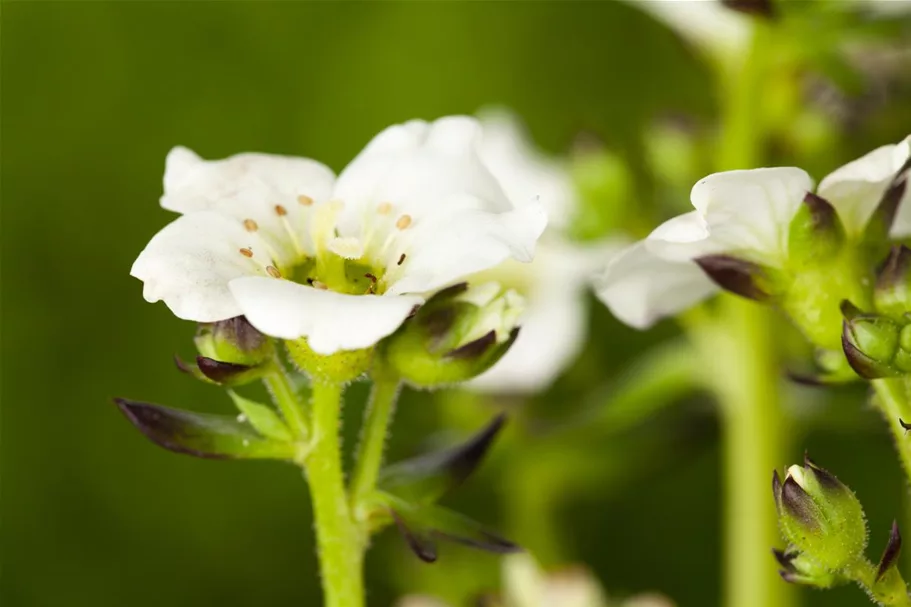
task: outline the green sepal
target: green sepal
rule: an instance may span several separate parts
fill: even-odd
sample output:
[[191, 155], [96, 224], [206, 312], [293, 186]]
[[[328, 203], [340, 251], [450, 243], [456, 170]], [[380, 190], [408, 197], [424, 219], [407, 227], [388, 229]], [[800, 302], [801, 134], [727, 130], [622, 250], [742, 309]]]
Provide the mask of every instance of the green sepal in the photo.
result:
[[899, 599], [906, 598], [908, 594], [908, 588], [898, 568], [898, 558], [901, 552], [902, 538], [897, 523], [893, 521], [888, 542], [878, 565], [870, 592], [875, 600], [884, 605], [891, 605], [900, 604]]
[[505, 414], [501, 414], [496, 417], [484, 428], [464, 443], [446, 450], [431, 453], [393, 464], [381, 471], [378, 485], [383, 490], [414, 504], [431, 504], [463, 483], [480, 464], [506, 420]]
[[228, 390], [228, 394], [237, 408], [255, 430], [265, 437], [288, 443], [293, 442], [293, 435], [290, 429], [274, 410], [270, 407], [246, 398], [238, 394], [232, 390]]
[[249, 367], [256, 367], [272, 359], [274, 355], [274, 349], [269, 338], [261, 333], [250, 324], [243, 315], [212, 323], [200, 323], [194, 340], [200, 355], [213, 360]]
[[436, 505], [416, 505], [384, 492], [377, 492], [370, 501], [377, 507], [385, 510], [387, 523], [394, 522], [405, 539], [410, 549], [424, 562], [434, 562], [437, 558], [436, 541], [450, 541], [486, 551], [503, 554], [521, 551], [520, 547], [488, 529], [483, 525], [464, 515]]
[[874, 303], [876, 311], [891, 317], [896, 320], [904, 318], [905, 314], [911, 312], [911, 249], [903, 245], [894, 245], [878, 273], [874, 295]]
[[233, 417], [192, 412], [158, 405], [119, 398], [113, 400], [130, 422], [155, 444], [174, 452], [210, 459], [268, 459], [293, 460], [297, 449], [294, 444], [265, 438], [256, 432], [250, 425], [238, 421]]
[[813, 587], [819, 589], [826, 589], [847, 583], [848, 579], [839, 573], [829, 570], [792, 546], [785, 551], [773, 550], [773, 554], [781, 568], [779, 574], [785, 582]]
[[800, 207], [791, 222], [789, 228], [788, 255], [790, 263], [797, 266], [814, 265], [826, 262], [840, 252], [846, 241], [845, 229], [834, 207], [826, 200], [812, 193], [807, 193]]

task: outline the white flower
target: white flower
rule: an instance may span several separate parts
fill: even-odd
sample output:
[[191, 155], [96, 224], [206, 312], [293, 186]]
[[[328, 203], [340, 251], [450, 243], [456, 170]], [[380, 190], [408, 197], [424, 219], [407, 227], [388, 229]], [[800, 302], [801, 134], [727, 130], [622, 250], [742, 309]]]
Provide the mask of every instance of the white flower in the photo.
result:
[[[717, 288], [692, 261], [702, 256], [724, 254], [778, 269], [786, 263], [789, 225], [806, 194], [813, 191], [813, 181], [807, 173], [798, 168], [782, 167], [716, 173], [701, 180], [692, 188], [691, 201], [696, 210], [674, 218], [659, 226], [642, 242], [635, 244], [613, 259], [595, 285], [598, 296], [619, 319], [636, 328], [646, 328], [662, 317], [676, 314], [715, 292]], [[860, 234], [896, 175], [908, 162], [910, 137], [896, 145], [884, 146], [838, 169], [823, 179], [816, 193], [835, 207], [848, 234], [853, 237]], [[892, 237], [901, 238], [911, 234], [911, 189], [905, 188], [892, 229]]]
[[223, 160], [206, 161], [185, 148], [174, 148], [167, 158], [162, 207], [184, 214], [156, 234], [134, 264], [130, 273], [144, 282], [144, 298], [151, 302], [163, 300], [178, 317], [208, 323], [244, 314], [259, 331], [285, 340], [306, 337], [311, 348], [321, 354], [367, 347], [393, 332], [427, 293], [511, 258], [529, 263], [547, 218], [539, 203], [513, 205], [476, 152], [482, 130], [474, 119], [450, 116], [431, 123], [416, 121], [391, 127], [376, 136], [336, 179], [330, 169], [313, 160], [258, 154], [240, 154]]
[[489, 370], [468, 383], [468, 387], [479, 391], [533, 393], [549, 385], [577, 355], [584, 344], [587, 314], [586, 295], [589, 278], [610, 251], [617, 250], [616, 242], [600, 243], [586, 247], [574, 244], [564, 235], [579, 204], [572, 179], [564, 165], [536, 150], [516, 117], [501, 110], [482, 112], [483, 138], [479, 153], [516, 206], [541, 202], [549, 216], [548, 229], [540, 240], [535, 259], [531, 264], [520, 264], [511, 259], [470, 279], [474, 281], [494, 281], [515, 289], [525, 297], [526, 305], [518, 338], [501, 360]]
[[719, 0], [627, 0], [628, 3], [650, 14], [667, 25], [692, 43], [708, 51], [720, 54], [733, 55], [741, 53], [749, 41], [751, 28], [749, 17], [728, 8]]
[[503, 584], [507, 607], [606, 607], [607, 599], [598, 581], [585, 569], [578, 567], [549, 575], [545, 575], [531, 556], [524, 554], [515, 554], [503, 559]]

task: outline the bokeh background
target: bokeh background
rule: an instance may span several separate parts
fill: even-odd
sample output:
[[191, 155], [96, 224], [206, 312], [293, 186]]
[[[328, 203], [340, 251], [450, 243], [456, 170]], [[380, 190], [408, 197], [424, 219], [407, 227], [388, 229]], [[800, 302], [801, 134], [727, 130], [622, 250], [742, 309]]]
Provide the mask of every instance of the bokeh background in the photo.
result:
[[[193, 326], [142, 300], [140, 283], [127, 274], [145, 241], [171, 218], [157, 206], [165, 153], [181, 143], [212, 159], [247, 150], [312, 156], [340, 170], [371, 136], [391, 123], [507, 105], [523, 117], [540, 147], [563, 154], [580, 141], [596, 141], [628, 164], [635, 186], [619, 206], [643, 225], [668, 213], [654, 202], [661, 188], [650, 160], [657, 125], [672, 124], [685, 135], [715, 121], [718, 103], [705, 58], [665, 26], [632, 5], [611, 2], [5, 2], [2, 7], [2, 495], [0, 602], [4, 607], [318, 605], [319, 595], [308, 495], [297, 470], [279, 464], [196, 460], [159, 450], [130, 427], [110, 401], [116, 395], [208, 411], [230, 411], [225, 394], [175, 372], [172, 353], [192, 354]], [[716, 418], [709, 398], [694, 393], [620, 431], [596, 422], [584, 447], [565, 462], [587, 471], [553, 514], [562, 546], [544, 561], [586, 563], [610, 591], [623, 595], [656, 588], [686, 607], [720, 605], [721, 479]], [[886, 432], [859, 389], [828, 393], [794, 388], [806, 409], [793, 429], [792, 460], [806, 448], [853, 487], [865, 503], [879, 551], [890, 521], [902, 511], [902, 479]], [[839, 79], [828, 64], [809, 80], [839, 112], [838, 128], [815, 147], [783, 139], [770, 153], [776, 162], [800, 162], [816, 175], [911, 131], [911, 90], [900, 82], [873, 89], [870, 80]], [[602, 397], [609, 408], [611, 388], [635, 357], [678, 332], [670, 321], [643, 335], [619, 324], [600, 305], [591, 305], [592, 329], [585, 356], [548, 392], [525, 405], [539, 423], [553, 423]], [[407, 590], [426, 589], [465, 596], [496, 587], [498, 557], [446, 546], [435, 566], [418, 563], [393, 530], [385, 531], [367, 558], [370, 605], [385, 606]], [[562, 486], [559, 449], [542, 450], [516, 429], [450, 504], [534, 546], [534, 525], [515, 521], [512, 474], [528, 459], [552, 458], [524, 488], [529, 495]], [[401, 404], [390, 447], [392, 460], [417, 453], [430, 444], [455, 440], [490, 417], [487, 405], [467, 397], [409, 393]], [[859, 605], [864, 599], [855, 588], [806, 594], [806, 605]], [[361, 387], [350, 393], [346, 431], [352, 444], [365, 392]], [[685, 206], [687, 193], [666, 204]]]

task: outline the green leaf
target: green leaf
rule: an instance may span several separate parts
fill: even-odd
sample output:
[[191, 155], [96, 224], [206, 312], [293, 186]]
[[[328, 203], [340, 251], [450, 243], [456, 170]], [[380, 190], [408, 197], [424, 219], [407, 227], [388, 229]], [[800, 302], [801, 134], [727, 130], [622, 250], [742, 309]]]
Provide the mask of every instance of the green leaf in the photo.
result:
[[152, 441], [165, 449], [202, 458], [223, 459], [272, 459], [293, 460], [296, 449], [294, 444], [264, 438], [256, 433], [250, 425], [239, 422], [233, 417], [198, 413], [118, 398], [115, 402], [127, 419]]
[[284, 442], [293, 442], [293, 436], [289, 428], [272, 408], [241, 396], [232, 390], [227, 391], [234, 403], [250, 424], [263, 436]]
[[437, 559], [436, 540], [448, 541], [495, 553], [511, 553], [521, 551], [519, 546], [491, 531], [476, 521], [454, 511], [435, 505], [418, 505], [412, 504], [389, 494], [377, 493], [377, 503], [385, 504], [397, 526], [411, 549], [420, 558], [426, 562], [433, 562]]
[[501, 414], [496, 417], [484, 428], [464, 443], [449, 449], [431, 453], [390, 465], [381, 472], [379, 484], [380, 488], [412, 503], [425, 504], [432, 503], [461, 484], [480, 464], [506, 420], [505, 414]]

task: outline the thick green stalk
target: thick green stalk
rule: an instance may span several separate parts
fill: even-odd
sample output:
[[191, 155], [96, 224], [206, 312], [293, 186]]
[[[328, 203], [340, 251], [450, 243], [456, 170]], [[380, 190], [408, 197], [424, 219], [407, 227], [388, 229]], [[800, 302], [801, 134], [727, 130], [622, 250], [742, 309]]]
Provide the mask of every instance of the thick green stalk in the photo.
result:
[[372, 493], [375, 488], [382, 462], [387, 434], [400, 389], [400, 382], [398, 378], [375, 373], [374, 382], [362, 432], [362, 436], [351, 486], [351, 507], [357, 516], [357, 509], [361, 502]]
[[773, 470], [781, 463], [786, 422], [782, 411], [781, 374], [774, 346], [774, 319], [771, 310], [732, 296], [725, 296], [721, 322], [712, 328], [711, 348], [705, 351], [709, 385], [713, 387], [720, 404], [723, 429], [725, 520], [724, 534], [726, 570], [723, 605], [742, 607], [784, 607], [791, 603], [792, 587], [780, 581], [774, 561], [769, 556], [769, 549], [779, 543], [776, 512], [769, 491], [769, 481]]
[[318, 551], [324, 596], [324, 607], [361, 607], [365, 606], [363, 578], [363, 549], [348, 504], [344, 481], [339, 433], [343, 385], [315, 378], [312, 387], [312, 447], [306, 462], [306, 474], [309, 483], [314, 512]]
[[[768, 491], [770, 474], [782, 461], [786, 421], [783, 413], [781, 373], [774, 342], [776, 330], [772, 311], [753, 302], [726, 296], [717, 324], [712, 328], [714, 348], [704, 352], [706, 364], [712, 366], [707, 379], [714, 388], [722, 410], [725, 493], [725, 563], [724, 605], [740, 607], [786, 607], [794, 602], [794, 588], [780, 581], [768, 550], [779, 542], [776, 514]], [[761, 161], [762, 137], [761, 104], [764, 86], [771, 74], [764, 51], [774, 44], [772, 27], [758, 19], [754, 21], [753, 38], [746, 56], [739, 63], [724, 65], [721, 82], [722, 118], [722, 136], [717, 164], [719, 170], [755, 168]]]
[[906, 378], [875, 379], [871, 383], [875, 392], [874, 402], [885, 417], [894, 438], [903, 469], [910, 484], [911, 482], [911, 439], [906, 436], [907, 432], [902, 426], [899, 420], [902, 419], [906, 422], [911, 422], [911, 396]]

